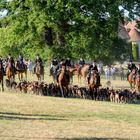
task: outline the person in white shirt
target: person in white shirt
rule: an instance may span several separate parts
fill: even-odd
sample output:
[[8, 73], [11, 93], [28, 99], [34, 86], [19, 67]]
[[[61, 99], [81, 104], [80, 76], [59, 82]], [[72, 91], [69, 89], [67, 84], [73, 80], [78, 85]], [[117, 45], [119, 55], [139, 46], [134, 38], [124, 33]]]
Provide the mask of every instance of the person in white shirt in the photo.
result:
[[108, 66], [106, 66], [104, 70], [105, 74], [106, 80], [110, 80], [110, 75], [111, 71], [110, 73], [110, 67]]
[[115, 80], [116, 78], [116, 69], [113, 65], [111, 68], [111, 72], [112, 80]]
[[33, 65], [31, 60], [29, 60], [27, 65], [30, 75], [33, 74]]

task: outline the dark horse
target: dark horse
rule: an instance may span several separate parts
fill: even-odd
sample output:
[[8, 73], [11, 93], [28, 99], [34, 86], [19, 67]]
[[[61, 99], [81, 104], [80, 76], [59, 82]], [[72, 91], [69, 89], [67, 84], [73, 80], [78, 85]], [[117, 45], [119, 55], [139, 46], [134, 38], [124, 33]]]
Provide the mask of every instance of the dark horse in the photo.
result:
[[4, 74], [2, 70], [2, 65], [0, 63], [0, 79], [1, 87], [2, 91], [4, 91], [4, 87], [3, 80]]
[[41, 81], [44, 77], [44, 68], [41, 63], [37, 62], [35, 69], [35, 73], [38, 79], [38, 81]]
[[68, 78], [68, 75], [66, 73], [66, 67], [64, 66], [62, 66], [61, 72], [58, 77], [58, 85], [60, 89], [61, 93], [61, 96], [64, 97], [68, 97], [68, 86], [70, 82]]
[[27, 65], [23, 64], [22, 64], [18, 61], [17, 61], [15, 66], [17, 70], [18, 77], [20, 81], [23, 80], [23, 72], [25, 75], [26, 81], [27, 79]]
[[89, 92], [92, 99], [97, 100], [98, 96], [98, 91], [100, 84], [99, 82], [98, 84], [98, 76], [99, 76], [97, 72], [95, 70], [91, 75], [88, 82]]

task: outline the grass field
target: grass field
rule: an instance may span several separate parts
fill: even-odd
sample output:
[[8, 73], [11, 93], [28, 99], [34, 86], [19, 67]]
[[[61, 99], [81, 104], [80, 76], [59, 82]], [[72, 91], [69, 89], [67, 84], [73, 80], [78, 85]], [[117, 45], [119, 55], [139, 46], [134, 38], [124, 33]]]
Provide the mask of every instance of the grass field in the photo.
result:
[[121, 104], [117, 104], [108, 102], [96, 102], [91, 100], [73, 99], [68, 99], [51, 97], [47, 97], [31, 95], [15, 93], [1, 93], [0, 96], [0, 139], [3, 140], [28, 140], [26, 139], [33, 140], [60, 139], [68, 139], [72, 140], [79, 139], [106, 139], [116, 140], [129, 139], [140, 139], [140, 105]]
[[[109, 140], [136, 139], [140, 140], [140, 106], [133, 104], [118, 104], [107, 102], [96, 102], [91, 100], [79, 99], [68, 99], [52, 97], [47, 97], [31, 95], [28, 94], [14, 93], [6, 91], [4, 93], [0, 92], [0, 140], [37, 140], [58, 139], [63, 140], [67, 139], [74, 140], [94, 139]], [[121, 81], [118, 79], [112, 82], [112, 87], [126, 87], [130, 85], [125, 81]], [[45, 75], [45, 81], [49, 83], [53, 80], [47, 75]], [[37, 80], [35, 76], [30, 76], [30, 80]], [[106, 81], [102, 78], [102, 84], [106, 87]], [[74, 84], [78, 83], [75, 77], [74, 79]]]

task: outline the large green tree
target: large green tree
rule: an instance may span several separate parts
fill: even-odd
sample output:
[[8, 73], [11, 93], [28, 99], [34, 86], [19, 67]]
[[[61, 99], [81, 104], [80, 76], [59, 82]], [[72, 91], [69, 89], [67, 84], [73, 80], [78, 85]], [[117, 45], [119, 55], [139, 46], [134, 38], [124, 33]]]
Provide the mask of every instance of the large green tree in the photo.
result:
[[140, 13], [140, 4], [138, 0], [130, 0], [126, 1], [118, 0], [1, 0], [0, 5], [0, 10], [7, 10], [7, 15], [0, 18], [0, 42], [1, 54], [6, 55], [9, 51], [16, 55], [20, 52], [29, 57], [33, 57], [36, 53], [40, 53], [45, 60], [54, 56], [63, 57], [69, 56], [76, 59], [80, 57], [91, 59], [95, 58], [98, 59], [102, 59], [107, 61], [114, 60], [118, 60], [129, 54], [129, 48], [124, 41], [118, 38], [118, 24], [124, 20], [125, 10], [129, 11], [129, 18], [134, 20], [134, 17]]

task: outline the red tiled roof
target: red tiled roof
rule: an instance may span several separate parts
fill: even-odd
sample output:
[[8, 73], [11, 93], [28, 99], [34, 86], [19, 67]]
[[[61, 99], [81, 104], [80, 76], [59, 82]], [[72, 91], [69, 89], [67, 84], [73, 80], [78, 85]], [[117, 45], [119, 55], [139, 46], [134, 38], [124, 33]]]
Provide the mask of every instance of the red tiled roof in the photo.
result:
[[128, 29], [132, 29], [136, 27], [137, 25], [136, 21], [132, 21], [134, 22], [127, 22], [129, 23], [125, 25], [125, 28]]
[[131, 29], [129, 33], [130, 39], [131, 42], [135, 42], [140, 41], [140, 32], [136, 31], [138, 30], [134, 28], [132, 29]]

